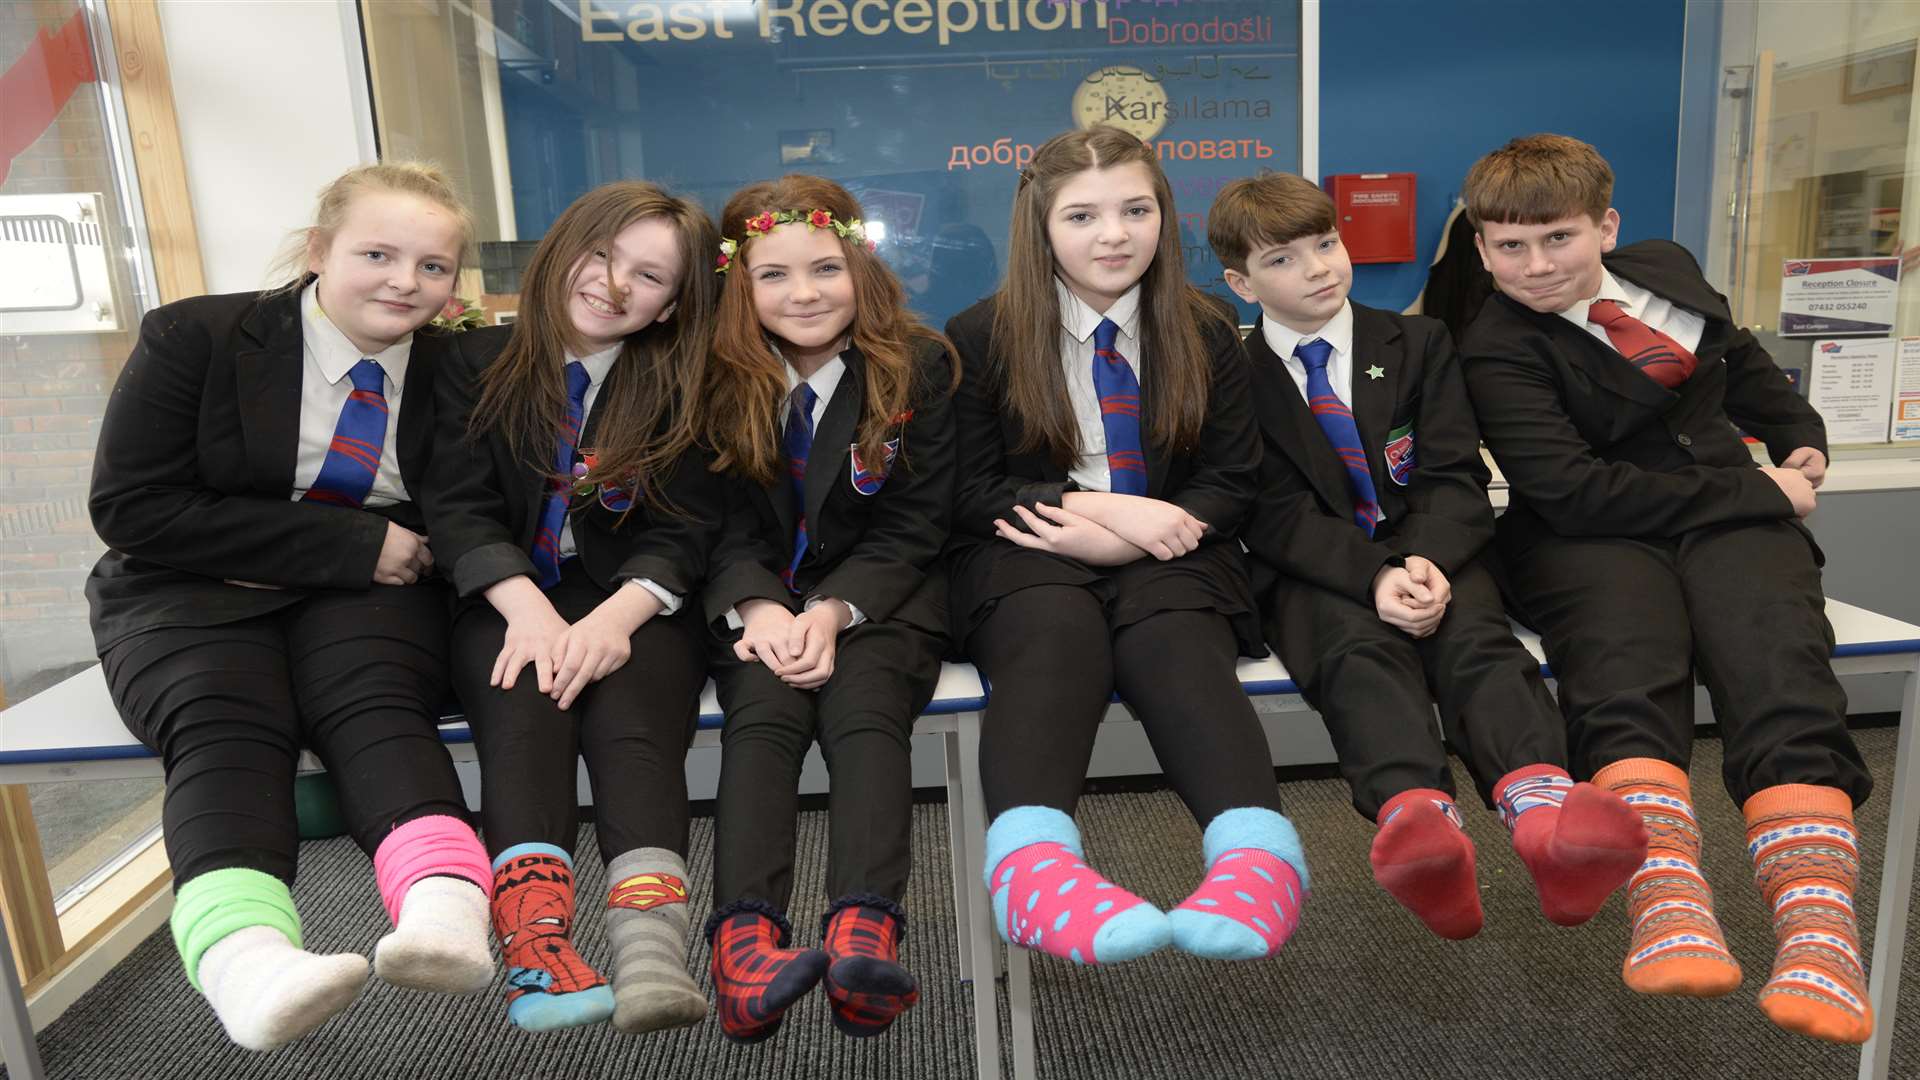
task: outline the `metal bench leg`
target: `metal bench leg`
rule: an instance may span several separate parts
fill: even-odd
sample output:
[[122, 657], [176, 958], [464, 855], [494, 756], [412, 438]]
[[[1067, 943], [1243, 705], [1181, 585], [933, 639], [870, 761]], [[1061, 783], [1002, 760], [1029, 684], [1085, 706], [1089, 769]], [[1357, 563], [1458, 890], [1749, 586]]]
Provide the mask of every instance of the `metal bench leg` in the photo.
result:
[[[996, 993], [996, 977], [1000, 942], [991, 924], [991, 903], [983, 891], [975, 891], [966, 906], [969, 913], [969, 944], [972, 960], [976, 1065], [978, 1080], [1000, 1080], [999, 1036]], [[964, 793], [965, 861], [965, 888], [984, 891], [985, 812], [979, 773], [980, 713], [966, 713], [958, 718], [961, 778]]]
[[1014, 1080], [1036, 1080], [1036, 1050], [1032, 1006], [1031, 956], [1027, 949], [1007, 947], [1008, 994], [1010, 1009]]
[[1879, 789], [1889, 794], [1889, 817], [1868, 994], [1875, 1020], [1874, 1034], [1863, 1047], [1859, 1074], [1860, 1080], [1886, 1080], [1888, 1075], [1916, 852], [1916, 842], [1920, 837], [1920, 792], [1915, 792], [1914, 758], [1916, 726], [1920, 724], [1920, 671], [1909, 671], [1906, 680], [1892, 783]]
[[17, 978], [11, 945], [3, 920], [0, 920], [0, 964], [4, 964], [5, 970], [0, 976], [0, 982], [4, 982], [4, 1012], [0, 1014], [0, 1050], [8, 1067], [9, 1076], [24, 1080], [44, 1080], [45, 1074], [38, 1050], [31, 1018], [26, 1005], [23, 990]]
[[970, 839], [967, 809], [966, 785], [963, 781], [959, 734], [957, 729], [944, 733], [943, 740], [950, 839], [950, 854], [959, 976], [962, 983], [973, 979], [971, 906], [979, 889], [978, 878], [968, 853]]

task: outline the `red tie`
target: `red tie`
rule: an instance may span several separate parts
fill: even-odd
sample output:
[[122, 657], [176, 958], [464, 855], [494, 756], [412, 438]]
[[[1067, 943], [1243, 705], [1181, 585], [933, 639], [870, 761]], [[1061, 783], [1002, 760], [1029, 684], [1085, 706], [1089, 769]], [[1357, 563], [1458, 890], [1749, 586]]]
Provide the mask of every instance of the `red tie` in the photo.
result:
[[1612, 346], [1640, 371], [1661, 385], [1670, 389], [1677, 387], [1689, 379], [1697, 364], [1696, 357], [1668, 335], [1627, 314], [1615, 300], [1595, 300], [1588, 309], [1588, 321], [1603, 327]]

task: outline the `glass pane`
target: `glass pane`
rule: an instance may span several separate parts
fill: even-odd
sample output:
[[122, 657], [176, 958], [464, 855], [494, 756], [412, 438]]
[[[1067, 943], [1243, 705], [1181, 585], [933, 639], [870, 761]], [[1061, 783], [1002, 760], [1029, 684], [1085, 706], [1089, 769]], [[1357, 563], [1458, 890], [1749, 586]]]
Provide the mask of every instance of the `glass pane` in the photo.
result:
[[[1692, 6], [1688, 34], [1708, 29], [1719, 33], [1719, 99], [1712, 138], [1719, 148], [1712, 183], [1722, 213], [1709, 222], [1707, 272], [1728, 293], [1736, 321], [1753, 328], [1779, 364], [1817, 396], [1836, 381], [1840, 363], [1876, 388], [1852, 422], [1828, 411], [1829, 436], [1836, 445], [1885, 444], [1903, 407], [1913, 412], [1910, 438], [1920, 439], [1920, 341], [1905, 345], [1893, 339], [1920, 335], [1920, 278], [1910, 237], [1919, 207], [1912, 178], [1920, 168], [1920, 143], [1913, 134], [1916, 37], [1920, 37], [1920, 7], [1907, 0], [1849, 0], [1833, 3]], [[1911, 399], [1902, 403], [1895, 372], [1903, 352], [1912, 359]]]
[[714, 213], [737, 186], [794, 171], [816, 172], [844, 183], [884, 228], [878, 252], [898, 271], [918, 312], [937, 325], [995, 288], [1018, 167], [1035, 144], [1081, 121], [1116, 123], [1155, 143], [1174, 185], [1192, 280], [1229, 299], [1205, 236], [1204, 212], [1221, 183], [1259, 168], [1300, 169], [1299, 3], [1220, 0], [1204, 5], [1104, 5], [1075, 0], [1023, 0], [965, 5], [551, 3], [547, 0], [470, 0], [464, 3], [361, 4], [383, 154], [432, 158], [455, 171], [472, 199], [482, 227], [482, 265], [461, 290], [494, 312], [512, 311], [520, 273], [536, 240], [572, 199], [597, 184], [628, 178], [651, 178], [697, 197]]
[[[113, 145], [102, 105], [103, 84], [93, 77], [85, 15], [69, 0], [0, 5], [0, 66], [39, 64], [46, 82], [6, 103], [9, 119], [39, 136], [7, 164], [0, 188], [0, 595], [0, 700], [13, 706], [96, 663], [83, 584], [102, 547], [92, 531], [86, 504], [93, 454], [106, 397], [134, 341], [145, 303], [130, 272], [138, 253], [115, 177]], [[160, 783], [156, 781], [33, 785], [29, 790], [56, 896], [83, 880], [157, 825]]]

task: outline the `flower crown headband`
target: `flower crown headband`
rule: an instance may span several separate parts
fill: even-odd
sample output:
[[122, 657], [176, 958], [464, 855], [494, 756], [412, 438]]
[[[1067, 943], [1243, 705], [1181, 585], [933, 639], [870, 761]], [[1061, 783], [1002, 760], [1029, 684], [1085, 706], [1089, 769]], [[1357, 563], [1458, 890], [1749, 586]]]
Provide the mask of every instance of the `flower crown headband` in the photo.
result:
[[868, 238], [863, 220], [857, 219], [842, 223], [829, 210], [814, 209], [809, 211], [793, 210], [767, 211], [746, 220], [745, 235], [739, 242], [724, 237], [719, 244], [720, 252], [716, 260], [715, 273], [727, 274], [736, 255], [748, 240], [769, 233], [780, 224], [805, 223], [810, 231], [830, 227], [842, 240], [852, 240], [863, 245], [871, 253], [877, 248], [876, 242]]

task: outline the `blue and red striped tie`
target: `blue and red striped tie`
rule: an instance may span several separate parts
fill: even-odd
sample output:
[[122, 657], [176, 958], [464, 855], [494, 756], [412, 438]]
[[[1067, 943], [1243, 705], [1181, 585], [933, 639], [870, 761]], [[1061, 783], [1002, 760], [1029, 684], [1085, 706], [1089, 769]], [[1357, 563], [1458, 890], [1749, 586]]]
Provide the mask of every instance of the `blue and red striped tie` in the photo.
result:
[[1303, 362], [1306, 371], [1308, 404], [1316, 420], [1346, 468], [1354, 505], [1353, 513], [1356, 524], [1372, 537], [1379, 518], [1377, 496], [1363, 444], [1350, 407], [1339, 399], [1332, 387], [1326, 370], [1333, 350], [1332, 345], [1320, 338], [1302, 342], [1295, 348], [1295, 356]]
[[536, 571], [536, 582], [542, 590], [550, 588], [560, 580], [560, 537], [573, 486], [571, 475], [576, 448], [583, 422], [584, 400], [591, 381], [583, 363], [570, 360], [565, 369], [569, 399], [566, 428], [556, 437], [555, 464], [530, 555]]
[[1140, 387], [1130, 363], [1115, 347], [1119, 328], [1111, 319], [1103, 318], [1094, 331], [1093, 383], [1099, 400], [1106, 443], [1106, 454], [1110, 477], [1110, 492], [1144, 496], [1149, 487], [1140, 431]]
[[301, 499], [358, 509], [363, 505], [376, 477], [385, 440], [389, 409], [384, 393], [384, 371], [377, 361], [363, 357], [347, 373], [354, 386], [341, 410], [330, 445], [316, 479]]
[[814, 433], [812, 414], [818, 395], [804, 380], [794, 388], [789, 397], [790, 406], [783, 441], [783, 451], [788, 462], [789, 474], [788, 478], [796, 516], [794, 543], [790, 562], [781, 574], [782, 581], [791, 592], [799, 594], [795, 576], [809, 546], [809, 540], [805, 512], [805, 480]]

